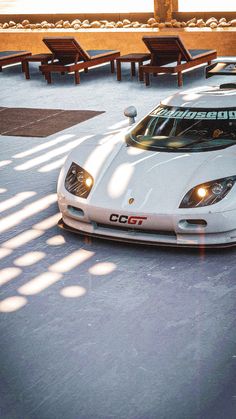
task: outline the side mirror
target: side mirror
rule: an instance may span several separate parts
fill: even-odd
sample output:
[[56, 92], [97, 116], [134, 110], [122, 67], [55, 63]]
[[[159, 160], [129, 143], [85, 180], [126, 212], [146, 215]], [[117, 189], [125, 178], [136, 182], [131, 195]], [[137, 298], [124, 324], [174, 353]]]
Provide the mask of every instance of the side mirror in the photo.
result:
[[137, 108], [136, 110], [135, 106], [131, 106], [127, 107], [124, 111], [124, 115], [129, 118], [129, 125], [131, 125], [135, 123], [135, 118], [137, 115]]

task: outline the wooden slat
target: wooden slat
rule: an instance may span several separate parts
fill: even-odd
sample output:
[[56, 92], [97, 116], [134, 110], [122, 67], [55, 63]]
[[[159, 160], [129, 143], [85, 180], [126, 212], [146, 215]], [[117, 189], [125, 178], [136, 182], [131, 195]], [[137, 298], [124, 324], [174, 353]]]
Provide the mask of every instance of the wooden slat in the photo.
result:
[[60, 37], [62, 38], [56, 37], [47, 37], [49, 38], [44, 38], [43, 41], [54, 55], [54, 57], [59, 59], [60, 60], [63, 56], [66, 57], [71, 57], [71, 61], [73, 61], [77, 55], [77, 59], [86, 61], [90, 58], [85, 50], [81, 47], [76, 39], [72, 37]]
[[181, 40], [178, 36], [144, 36], [143, 41], [152, 54], [157, 56], [159, 57], [163, 56], [162, 57], [166, 55], [166, 52], [168, 52], [168, 55], [172, 55], [176, 58], [180, 53], [183, 60], [189, 61], [191, 58], [191, 56]]

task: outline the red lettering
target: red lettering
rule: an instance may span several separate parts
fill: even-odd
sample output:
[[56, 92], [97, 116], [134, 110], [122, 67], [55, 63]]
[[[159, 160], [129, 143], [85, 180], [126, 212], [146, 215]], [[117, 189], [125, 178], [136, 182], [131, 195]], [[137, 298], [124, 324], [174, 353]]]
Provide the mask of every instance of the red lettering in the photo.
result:
[[135, 225], [142, 225], [142, 224], [144, 220], [147, 220], [147, 217], [131, 216], [128, 219], [128, 224]]

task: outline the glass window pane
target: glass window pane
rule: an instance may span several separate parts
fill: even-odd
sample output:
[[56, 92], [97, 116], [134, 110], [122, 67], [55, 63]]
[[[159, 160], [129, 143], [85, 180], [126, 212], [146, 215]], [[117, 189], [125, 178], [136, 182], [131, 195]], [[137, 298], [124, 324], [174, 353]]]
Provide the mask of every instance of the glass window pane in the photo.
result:
[[82, 0], [42, 0], [38, 1], [34, 0], [9, 0], [4, 1], [0, 0], [0, 8], [3, 14], [3, 8], [5, 13], [118, 13], [153, 12], [154, 8], [154, 0]]
[[197, 12], [210, 11], [208, 12], [227, 11], [236, 11], [236, 0], [223, 0], [225, 1], [219, 0], [179, 0], [179, 11], [182, 12], [194, 11]]

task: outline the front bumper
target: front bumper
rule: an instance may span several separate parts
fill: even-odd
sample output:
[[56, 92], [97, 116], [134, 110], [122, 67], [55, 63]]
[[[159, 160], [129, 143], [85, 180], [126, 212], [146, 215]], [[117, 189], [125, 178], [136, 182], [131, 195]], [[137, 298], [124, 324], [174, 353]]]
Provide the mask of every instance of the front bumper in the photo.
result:
[[[62, 214], [62, 219], [59, 223], [59, 227], [81, 234], [110, 240], [153, 245], [192, 247], [230, 247], [236, 245], [236, 208], [225, 212], [224, 208], [217, 208], [218, 212], [211, 207], [207, 207], [192, 209], [180, 209], [165, 211], [165, 213], [149, 212], [145, 212], [138, 210], [134, 207], [132, 212], [124, 208], [110, 208], [110, 206], [95, 206], [90, 199], [85, 200], [71, 195], [66, 191], [58, 192], [58, 200], [59, 208]], [[117, 214], [123, 214], [125, 218], [133, 217], [144, 216], [145, 220], [141, 225], [130, 223], [123, 224], [116, 219], [111, 223], [111, 214]], [[194, 225], [191, 221], [198, 220], [205, 222], [201, 225]]]
[[122, 227], [115, 227], [111, 225], [92, 222], [82, 222], [66, 216], [64, 216], [58, 223], [59, 227], [69, 231], [87, 236], [115, 241], [150, 245], [174, 247], [205, 248], [232, 247], [236, 245], [236, 230], [214, 233], [206, 233], [203, 231], [196, 231], [189, 233], [182, 233], [170, 231], [152, 230], [130, 229]]

